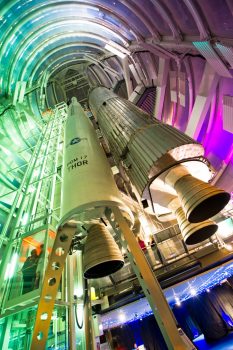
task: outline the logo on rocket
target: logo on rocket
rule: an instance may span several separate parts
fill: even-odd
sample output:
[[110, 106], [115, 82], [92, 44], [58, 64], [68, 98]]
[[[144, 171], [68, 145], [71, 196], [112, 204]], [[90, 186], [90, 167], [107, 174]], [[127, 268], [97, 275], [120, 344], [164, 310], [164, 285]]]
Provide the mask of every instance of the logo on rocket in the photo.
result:
[[87, 138], [84, 138], [76, 137], [74, 138], [68, 143], [66, 147], [71, 146], [69, 145], [74, 145], [79, 143], [83, 140], [87, 140]]

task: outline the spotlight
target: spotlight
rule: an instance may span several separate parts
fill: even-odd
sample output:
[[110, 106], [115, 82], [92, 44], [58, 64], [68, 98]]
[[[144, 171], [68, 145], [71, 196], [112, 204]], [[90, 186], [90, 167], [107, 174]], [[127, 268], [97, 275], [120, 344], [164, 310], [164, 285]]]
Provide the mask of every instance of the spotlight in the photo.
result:
[[123, 322], [126, 320], [126, 315], [124, 313], [120, 313], [119, 315], [119, 319], [122, 323]]
[[197, 291], [193, 288], [192, 289], [191, 287], [190, 292], [192, 296], [196, 296], [197, 295]]
[[177, 306], [181, 306], [181, 302], [179, 298], [180, 297], [175, 297], [176, 304]]

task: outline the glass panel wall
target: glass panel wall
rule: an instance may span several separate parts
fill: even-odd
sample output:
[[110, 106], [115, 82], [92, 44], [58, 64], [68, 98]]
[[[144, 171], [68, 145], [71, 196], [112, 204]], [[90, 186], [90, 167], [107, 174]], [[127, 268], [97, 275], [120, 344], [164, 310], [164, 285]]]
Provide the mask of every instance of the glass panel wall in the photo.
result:
[[[0, 320], [0, 349], [16, 350], [25, 350], [30, 349], [31, 339], [33, 331], [34, 324], [37, 306], [33, 306], [15, 314], [10, 315]], [[67, 311], [66, 306], [60, 305], [55, 307], [53, 312], [52, 319], [50, 325], [49, 333], [47, 342], [46, 347], [47, 350], [57, 349], [62, 350], [68, 349], [68, 335], [67, 337], [68, 324]]]

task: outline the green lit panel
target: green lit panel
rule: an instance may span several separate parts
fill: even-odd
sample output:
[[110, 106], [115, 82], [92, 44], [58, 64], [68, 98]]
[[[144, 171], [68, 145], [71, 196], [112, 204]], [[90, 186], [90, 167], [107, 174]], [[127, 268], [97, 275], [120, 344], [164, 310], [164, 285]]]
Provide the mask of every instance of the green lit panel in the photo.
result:
[[[2, 349], [30, 349], [31, 339], [36, 311], [36, 306], [26, 309], [16, 314], [10, 315], [0, 320], [0, 345]], [[47, 349], [68, 349], [68, 340], [67, 336], [68, 322], [66, 310], [65, 306], [58, 306], [54, 309], [50, 327], [47, 343]]]
[[33, 150], [33, 148], [37, 140], [39, 131], [37, 126], [30, 115], [18, 106], [14, 107], [8, 104], [8, 110], [4, 105], [0, 104], [0, 110], [2, 114], [0, 121], [0, 231], [1, 231], [23, 177], [27, 167], [28, 161], [30, 160]]

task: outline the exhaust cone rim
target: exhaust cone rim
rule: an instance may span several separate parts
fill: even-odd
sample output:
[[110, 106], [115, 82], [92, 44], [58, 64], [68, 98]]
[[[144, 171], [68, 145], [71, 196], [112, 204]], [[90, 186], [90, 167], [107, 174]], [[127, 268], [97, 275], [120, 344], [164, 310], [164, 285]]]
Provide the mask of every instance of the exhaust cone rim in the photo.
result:
[[196, 223], [204, 221], [212, 217], [220, 212], [226, 205], [230, 199], [230, 194], [226, 192], [222, 192], [216, 194], [210, 193], [210, 197], [201, 200], [201, 202], [193, 205], [191, 206], [195, 208], [190, 208], [187, 213], [187, 218], [190, 223]]
[[185, 239], [185, 243], [188, 245], [192, 245], [200, 243], [209, 238], [217, 231], [218, 227], [216, 224], [211, 224], [213, 225], [208, 224], [210, 225], [201, 228], [197, 230], [192, 233], [186, 238]]
[[89, 268], [84, 272], [84, 277], [87, 279], [91, 279], [100, 278], [108, 276], [122, 268], [124, 264], [124, 261], [114, 260], [110, 261], [101, 262], [100, 264], [99, 264]]

